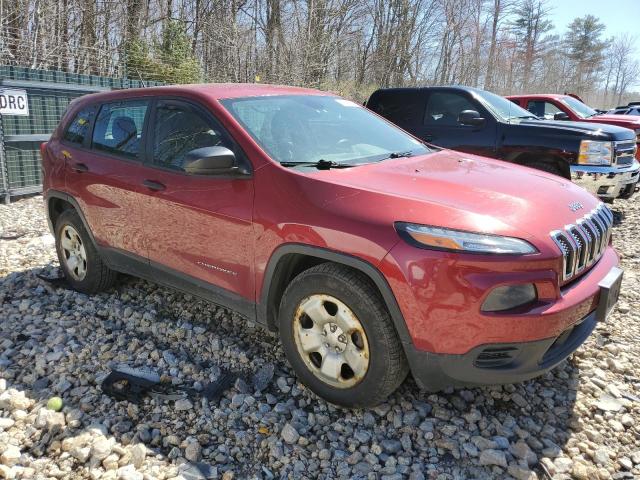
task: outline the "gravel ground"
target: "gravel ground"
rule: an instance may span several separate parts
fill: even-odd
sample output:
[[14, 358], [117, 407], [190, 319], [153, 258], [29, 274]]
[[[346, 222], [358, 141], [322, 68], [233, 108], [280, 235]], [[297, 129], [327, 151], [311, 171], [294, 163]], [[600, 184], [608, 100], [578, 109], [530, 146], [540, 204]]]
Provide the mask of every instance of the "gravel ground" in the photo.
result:
[[[52, 237], [48, 233], [40, 196], [0, 206], [0, 478], [100, 478], [104, 479], [193, 478], [194, 464], [209, 465], [211, 478], [414, 478], [574, 478], [579, 479], [640, 478], [640, 325], [638, 281], [640, 274], [640, 204], [636, 201], [615, 203], [624, 220], [615, 230], [614, 240], [626, 271], [621, 300], [613, 314], [569, 360], [540, 379], [516, 385], [474, 389], [458, 389], [435, 395], [419, 391], [410, 379], [384, 404], [371, 410], [345, 411], [327, 404], [296, 381], [275, 338], [228, 311], [141, 280], [124, 277], [117, 289], [92, 297], [52, 286], [35, 276], [39, 273], [56, 274], [57, 266]], [[198, 388], [218, 376], [221, 368], [230, 368], [244, 375], [215, 405], [198, 398], [174, 402], [145, 398], [141, 403], [117, 402], [102, 393], [98, 385], [113, 365], [151, 366], [177, 384]], [[56, 394], [64, 399], [64, 409], [58, 413], [45, 408], [46, 401]]]

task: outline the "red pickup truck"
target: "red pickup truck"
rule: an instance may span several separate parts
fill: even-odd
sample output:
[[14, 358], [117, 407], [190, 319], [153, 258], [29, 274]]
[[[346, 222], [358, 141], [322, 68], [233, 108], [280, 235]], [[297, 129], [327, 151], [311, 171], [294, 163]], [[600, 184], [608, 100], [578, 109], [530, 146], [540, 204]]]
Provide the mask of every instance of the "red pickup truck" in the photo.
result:
[[[640, 117], [631, 115], [609, 114], [603, 114], [585, 104], [581, 101], [570, 95], [553, 94], [527, 94], [508, 96], [507, 98], [540, 118], [556, 120], [565, 120], [609, 124], [631, 129], [635, 131], [637, 144], [640, 148]], [[640, 149], [636, 153], [636, 158], [640, 160]]]

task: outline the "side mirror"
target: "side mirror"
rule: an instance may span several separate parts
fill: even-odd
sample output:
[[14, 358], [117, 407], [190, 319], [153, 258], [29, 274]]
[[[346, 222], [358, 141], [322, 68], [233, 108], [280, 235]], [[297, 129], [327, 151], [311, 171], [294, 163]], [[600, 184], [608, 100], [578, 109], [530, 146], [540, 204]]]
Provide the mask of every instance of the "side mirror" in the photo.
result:
[[556, 120], [564, 120], [562, 121], [570, 120], [570, 119], [567, 113], [563, 112], [557, 112], [556, 114], [555, 112], [553, 119]]
[[472, 110], [463, 110], [459, 115], [458, 119], [458, 123], [468, 126], [474, 126], [478, 127], [483, 125], [485, 123], [485, 119], [480, 116], [479, 112]]
[[214, 146], [210, 147], [204, 147], [192, 150], [185, 155], [184, 169], [187, 173], [195, 175], [220, 175], [236, 173], [245, 173], [238, 166], [234, 152], [225, 147], [219, 146]]

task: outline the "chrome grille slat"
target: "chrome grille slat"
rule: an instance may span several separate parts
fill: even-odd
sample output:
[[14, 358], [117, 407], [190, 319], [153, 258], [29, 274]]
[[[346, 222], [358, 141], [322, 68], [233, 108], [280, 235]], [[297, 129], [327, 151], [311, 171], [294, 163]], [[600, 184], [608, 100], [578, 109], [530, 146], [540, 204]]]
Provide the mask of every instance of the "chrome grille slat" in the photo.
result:
[[563, 268], [562, 281], [568, 281], [598, 261], [604, 252], [610, 240], [613, 224], [613, 214], [603, 203], [580, 219], [576, 219], [576, 224], [566, 225], [563, 229], [550, 232], [551, 237], [558, 247], [563, 256]]
[[630, 140], [628, 141], [623, 141], [615, 142], [614, 147], [614, 164], [620, 167], [624, 167], [632, 164], [635, 157], [637, 147], [635, 141]]
[[596, 215], [592, 215], [591, 219], [596, 227], [599, 231], [600, 236], [599, 241], [597, 247], [597, 257], [601, 254], [606, 241], [606, 228], [600, 217]]
[[575, 242], [577, 247], [576, 262], [576, 273], [582, 271], [586, 266], [586, 256], [588, 248], [587, 240], [586, 236], [578, 226], [572, 225], [568, 230], [572, 236]]
[[596, 254], [595, 248], [598, 237], [597, 237], [595, 228], [589, 219], [582, 218], [577, 223], [582, 229], [587, 239], [586, 266], [590, 266], [593, 262], [595, 258]]

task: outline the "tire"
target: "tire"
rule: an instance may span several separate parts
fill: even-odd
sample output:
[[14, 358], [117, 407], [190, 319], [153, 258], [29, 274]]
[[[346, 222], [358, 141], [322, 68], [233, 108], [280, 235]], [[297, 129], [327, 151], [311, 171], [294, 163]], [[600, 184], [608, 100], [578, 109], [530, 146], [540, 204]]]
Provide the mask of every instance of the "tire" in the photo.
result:
[[559, 167], [553, 163], [542, 161], [535, 161], [522, 165], [532, 168], [548, 173], [556, 175], [565, 178], [565, 176]]
[[[389, 314], [373, 283], [362, 273], [341, 265], [332, 263], [322, 263], [303, 272], [293, 279], [284, 292], [278, 318], [280, 338], [287, 358], [301, 381], [316, 394], [334, 404], [351, 408], [374, 406], [387, 398], [405, 379], [409, 370], [402, 346]], [[333, 374], [325, 377], [325, 368]]]
[[61, 268], [68, 282], [73, 289], [84, 293], [91, 294], [106, 290], [113, 286], [117, 278], [117, 273], [106, 266], [96, 250], [90, 237], [87, 232], [81, 219], [77, 212], [71, 208], [61, 213], [55, 224], [55, 239], [56, 249]]

